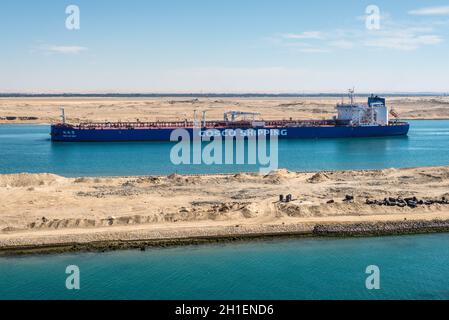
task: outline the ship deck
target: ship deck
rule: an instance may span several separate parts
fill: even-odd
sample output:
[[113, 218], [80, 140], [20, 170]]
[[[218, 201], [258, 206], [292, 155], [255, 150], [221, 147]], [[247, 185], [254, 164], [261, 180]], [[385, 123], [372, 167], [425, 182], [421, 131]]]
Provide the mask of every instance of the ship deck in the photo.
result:
[[[157, 122], [111, 122], [99, 123], [61, 124], [63, 123], [53, 125], [67, 127], [79, 130], [107, 130], [140, 129], [176, 129], [183, 128], [187, 129], [198, 128], [192, 121], [187, 121], [165, 122], [155, 121]], [[339, 123], [334, 120], [270, 120], [266, 121], [259, 121], [265, 124], [260, 128], [279, 128], [312, 127], [350, 126], [346, 123]], [[258, 128], [257, 126], [253, 126], [253, 122], [243, 121], [228, 122], [220, 121], [206, 121], [205, 126], [202, 121], [200, 127], [203, 129], [243, 129]], [[390, 122], [390, 125], [405, 125], [408, 123], [397, 121], [395, 122]]]

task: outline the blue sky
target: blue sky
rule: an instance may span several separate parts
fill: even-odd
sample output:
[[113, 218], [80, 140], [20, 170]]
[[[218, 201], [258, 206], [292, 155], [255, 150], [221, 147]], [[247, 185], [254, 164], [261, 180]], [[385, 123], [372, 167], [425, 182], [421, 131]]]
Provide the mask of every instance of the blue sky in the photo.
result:
[[[350, 0], [278, 0], [76, 0], [71, 1], [49, 0], [2, 0], [0, 4], [0, 92], [143, 92], [147, 93], [186, 92], [269, 92], [276, 93], [341, 92], [354, 85], [359, 92], [396, 92], [449, 91], [449, 1], [387, 0], [360, 1]], [[365, 27], [367, 5], [375, 5], [381, 10], [380, 30], [370, 30]], [[80, 9], [80, 30], [68, 30], [65, 25], [67, 16], [65, 12], [67, 5], [77, 5]]]

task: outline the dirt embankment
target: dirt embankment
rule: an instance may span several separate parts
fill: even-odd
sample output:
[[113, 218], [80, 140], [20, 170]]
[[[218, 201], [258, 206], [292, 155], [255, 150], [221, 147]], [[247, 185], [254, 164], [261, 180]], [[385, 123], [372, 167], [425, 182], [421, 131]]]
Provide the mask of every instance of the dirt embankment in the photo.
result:
[[[367, 234], [439, 230], [446, 230], [445, 220], [449, 220], [449, 167], [300, 173], [281, 170], [265, 175], [250, 173], [223, 175], [184, 176], [179, 175], [131, 177], [66, 178], [50, 174], [26, 174], [0, 175], [0, 248], [37, 244], [86, 243], [124, 240], [129, 241], [154, 240], [169, 241], [176, 239], [244, 237], [256, 235], [285, 234]], [[416, 221], [427, 221], [424, 226]], [[291, 201], [284, 201], [291, 194]]]

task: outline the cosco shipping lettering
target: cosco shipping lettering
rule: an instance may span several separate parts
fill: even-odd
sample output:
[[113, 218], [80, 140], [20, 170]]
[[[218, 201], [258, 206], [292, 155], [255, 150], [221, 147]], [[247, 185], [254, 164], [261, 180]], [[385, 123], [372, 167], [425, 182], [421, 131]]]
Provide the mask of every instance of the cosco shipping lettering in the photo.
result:
[[213, 129], [201, 130], [201, 128], [198, 128], [198, 132], [196, 135], [194, 130], [194, 136], [197, 135], [203, 137], [250, 137], [267, 136], [271, 136], [288, 137], [288, 129], [231, 129], [219, 130]]
[[337, 104], [337, 114], [333, 119], [325, 120], [256, 120], [257, 113], [232, 111], [224, 113], [224, 120], [206, 121], [206, 112], [203, 112], [202, 118], [198, 119], [196, 110], [193, 121], [155, 122], [140, 122], [90, 123], [70, 124], [66, 122], [63, 110], [61, 123], [51, 125], [51, 141], [66, 142], [159, 141], [170, 141], [173, 131], [180, 129], [185, 129], [191, 137], [212, 137], [216, 136], [229, 137], [263, 137], [276, 136], [280, 139], [350, 138], [396, 136], [408, 135], [409, 123], [400, 121], [397, 114], [387, 107], [385, 99], [375, 96], [369, 96], [367, 104], [354, 104], [353, 91], [349, 91], [350, 102]]

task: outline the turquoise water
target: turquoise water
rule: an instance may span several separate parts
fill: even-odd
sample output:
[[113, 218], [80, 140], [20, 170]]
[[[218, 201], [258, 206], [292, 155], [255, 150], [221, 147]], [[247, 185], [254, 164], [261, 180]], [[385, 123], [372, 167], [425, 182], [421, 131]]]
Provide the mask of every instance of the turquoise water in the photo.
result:
[[[449, 299], [449, 234], [412, 236], [350, 239], [304, 239], [174, 248], [139, 251], [127, 251], [104, 253], [91, 253], [5, 258], [0, 258], [0, 299], [160, 299]], [[69, 265], [77, 265], [80, 269], [81, 290], [74, 292], [65, 289], [65, 268]], [[370, 291], [365, 288], [366, 270], [367, 265], [377, 265], [380, 269], [380, 290]]]
[[[0, 299], [245, 299], [449, 299], [449, 234], [356, 239], [301, 239], [149, 250], [145, 252], [131, 251], [0, 258]], [[168, 157], [173, 143], [94, 143], [54, 144], [49, 141], [48, 126], [24, 125], [0, 125], [0, 173], [35, 172], [49, 172], [68, 176], [126, 175], [251, 171], [259, 169], [253, 166], [174, 166]], [[449, 165], [449, 121], [411, 121], [412, 127], [408, 137], [358, 139], [292, 140], [279, 142], [279, 166], [293, 170], [363, 169], [375, 168]], [[81, 291], [65, 290], [65, 267], [74, 264], [81, 268]], [[378, 265], [381, 271], [381, 291], [368, 291], [365, 287], [365, 268], [369, 265]]]
[[[170, 160], [170, 150], [174, 144], [168, 143], [82, 143], [67, 144], [49, 142], [49, 126], [25, 125], [0, 125], [0, 173], [35, 172], [48, 172], [68, 176], [105, 176], [161, 174], [180, 173], [203, 173], [249, 171], [257, 171], [259, 167], [248, 165], [217, 165], [213, 166], [199, 165], [173, 165]], [[279, 167], [300, 171], [344, 169], [376, 169], [380, 168], [443, 165], [449, 164], [449, 120], [440, 121], [413, 121], [409, 137], [394, 137], [359, 139], [286, 140], [280, 140], [279, 145]]]

